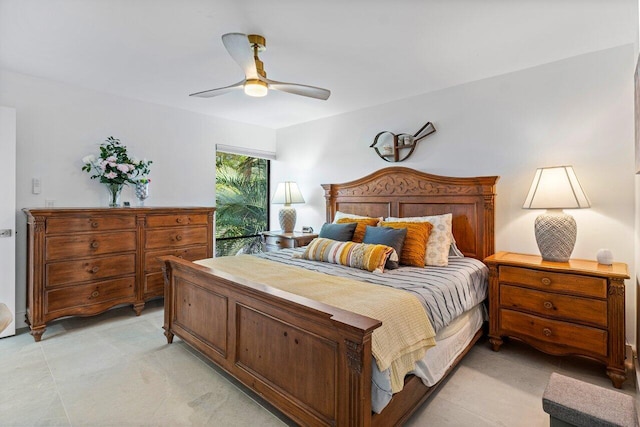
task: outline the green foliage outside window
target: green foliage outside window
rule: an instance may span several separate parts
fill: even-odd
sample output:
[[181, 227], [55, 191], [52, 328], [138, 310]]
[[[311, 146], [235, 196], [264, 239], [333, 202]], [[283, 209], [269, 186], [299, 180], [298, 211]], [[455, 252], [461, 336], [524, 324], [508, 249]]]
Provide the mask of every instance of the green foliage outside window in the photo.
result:
[[[218, 152], [216, 159], [216, 256], [236, 255], [238, 253], [254, 253], [261, 250], [260, 237], [242, 237], [245, 236], [254, 236], [267, 229], [268, 187], [268, 175], [267, 160], [232, 154]], [[235, 238], [221, 240], [221, 238]]]

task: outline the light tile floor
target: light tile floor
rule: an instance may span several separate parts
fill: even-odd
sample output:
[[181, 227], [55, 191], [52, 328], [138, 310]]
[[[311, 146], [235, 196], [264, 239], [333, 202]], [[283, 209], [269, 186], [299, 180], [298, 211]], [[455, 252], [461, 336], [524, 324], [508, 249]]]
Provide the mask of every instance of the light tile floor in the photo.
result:
[[[161, 327], [163, 320], [162, 304], [160, 300], [149, 303], [142, 316], [136, 317], [130, 308], [122, 307], [92, 318], [70, 318], [50, 323], [40, 343], [35, 343], [26, 330], [14, 337], [0, 339], [0, 426], [284, 426], [292, 424], [270, 406], [235, 382], [178, 339], [168, 346]], [[606, 387], [611, 387], [602, 367], [596, 363], [578, 358], [561, 358], [545, 355], [515, 341], [507, 342], [498, 353], [491, 351], [486, 340], [482, 338], [442, 386], [409, 420], [407, 426], [548, 426], [548, 415], [542, 411], [541, 397], [551, 372], [555, 371]], [[636, 396], [633, 378], [624, 383], [623, 392]]]

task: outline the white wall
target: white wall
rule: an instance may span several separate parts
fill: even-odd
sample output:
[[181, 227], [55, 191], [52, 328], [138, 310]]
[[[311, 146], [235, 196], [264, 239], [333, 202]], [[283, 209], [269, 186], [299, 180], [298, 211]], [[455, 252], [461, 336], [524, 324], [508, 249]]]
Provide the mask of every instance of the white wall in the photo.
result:
[[12, 235], [0, 238], [0, 303], [5, 304], [8, 308], [13, 318], [12, 322], [2, 331], [0, 329], [0, 337], [5, 337], [15, 335], [15, 257], [15, 211], [16, 207], [15, 203], [16, 195], [15, 189], [16, 169], [15, 159], [16, 149], [16, 110], [0, 105], [0, 156], [3, 160], [3, 164], [0, 170], [0, 199], [2, 203], [0, 207], [0, 229], [10, 230]]
[[[152, 160], [150, 195], [145, 204], [149, 206], [215, 206], [215, 143], [275, 151], [275, 130], [211, 117], [173, 108], [145, 103], [6, 71], [0, 69], [0, 104], [17, 108], [17, 240], [16, 311], [17, 327], [24, 327], [25, 297], [25, 219], [20, 209], [27, 207], [45, 207], [45, 200], [55, 200], [55, 206], [84, 207], [106, 206], [106, 192], [104, 186], [82, 171], [82, 156], [98, 153], [98, 145], [109, 136], [119, 138], [128, 148], [131, 155]], [[31, 194], [31, 179], [38, 176], [42, 183], [42, 193], [37, 195]], [[124, 188], [122, 199], [135, 205], [135, 197], [131, 188]]]
[[[635, 64], [634, 45], [630, 44], [552, 63], [338, 116], [277, 130], [277, 160], [272, 165], [272, 186], [283, 180], [297, 180], [307, 204], [295, 206], [298, 212], [297, 228], [308, 224], [318, 229], [324, 221], [324, 197], [320, 184], [349, 181], [392, 164], [382, 161], [369, 146], [377, 133], [383, 130], [413, 133], [428, 120], [433, 122], [438, 131], [421, 141], [412, 156], [400, 165], [436, 174], [454, 176], [499, 175], [496, 215], [496, 250], [530, 253], [538, 253], [533, 230], [534, 219], [541, 212], [521, 209], [536, 167], [572, 164], [593, 208], [570, 211], [578, 223], [578, 235], [573, 257], [594, 259], [598, 248], [611, 248], [616, 260], [628, 263], [634, 278], [634, 171], [633, 74]], [[627, 280], [627, 341], [635, 345], [635, 287]], [[277, 224], [278, 206], [273, 206], [271, 224]]]

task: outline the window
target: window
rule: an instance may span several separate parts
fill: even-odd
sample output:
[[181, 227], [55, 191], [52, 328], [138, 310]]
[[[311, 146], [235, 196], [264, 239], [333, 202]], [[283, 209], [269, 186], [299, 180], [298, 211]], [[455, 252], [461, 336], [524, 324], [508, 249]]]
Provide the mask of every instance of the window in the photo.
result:
[[246, 253], [255, 253], [261, 251], [262, 247], [261, 240], [259, 233], [267, 229], [269, 213], [269, 160], [251, 156], [224, 152], [218, 147], [216, 158], [216, 257]]

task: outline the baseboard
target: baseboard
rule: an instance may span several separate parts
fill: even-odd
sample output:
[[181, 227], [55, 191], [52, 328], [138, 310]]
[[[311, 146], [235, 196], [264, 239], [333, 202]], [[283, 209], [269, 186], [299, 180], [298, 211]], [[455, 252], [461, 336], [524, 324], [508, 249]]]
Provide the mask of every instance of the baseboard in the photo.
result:
[[26, 318], [26, 311], [18, 311], [17, 313], [16, 311], [15, 322], [16, 330], [28, 327], [28, 326], [25, 320]]

